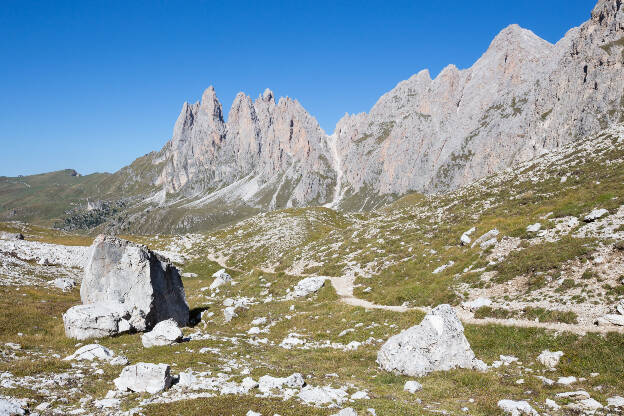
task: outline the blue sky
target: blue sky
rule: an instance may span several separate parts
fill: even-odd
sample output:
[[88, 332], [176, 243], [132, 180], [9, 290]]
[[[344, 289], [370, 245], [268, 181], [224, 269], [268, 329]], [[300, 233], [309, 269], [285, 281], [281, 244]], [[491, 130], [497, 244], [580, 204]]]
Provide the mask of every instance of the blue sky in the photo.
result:
[[382, 94], [421, 69], [428, 68], [434, 76], [450, 62], [461, 68], [469, 67], [486, 49], [494, 36], [506, 26], [515, 22], [554, 43], [570, 28], [587, 20], [595, 0], [437, 1], [286, 1], [282, 2], [136, 1], [45, 1], [3, 0], [0, 4], [0, 175], [12, 176], [73, 168], [84, 174], [99, 171], [115, 171], [145, 153], [159, 149], [170, 138], [173, 126], [184, 101], [197, 101], [206, 87], [213, 84], [227, 114], [238, 90], [255, 97], [269, 86], [277, 96], [296, 97], [329, 133], [344, 113], [367, 112]]

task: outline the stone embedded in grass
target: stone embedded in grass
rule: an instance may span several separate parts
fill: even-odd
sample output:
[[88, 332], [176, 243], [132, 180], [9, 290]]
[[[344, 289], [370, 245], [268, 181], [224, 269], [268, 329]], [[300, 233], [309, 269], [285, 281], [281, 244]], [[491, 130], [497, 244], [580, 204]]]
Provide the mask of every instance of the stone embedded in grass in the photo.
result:
[[51, 282], [53, 286], [65, 292], [70, 291], [76, 286], [76, 283], [74, 279], [70, 278], [59, 278], [55, 279]]
[[119, 377], [113, 381], [118, 390], [122, 391], [145, 392], [153, 394], [167, 389], [171, 386], [173, 378], [170, 374], [170, 366], [166, 364], [138, 363], [137, 364], [125, 367], [122, 371]]
[[485, 249], [493, 244], [492, 242], [496, 243], [496, 238], [500, 233], [498, 229], [492, 229], [484, 234], [478, 238], [472, 243], [471, 248], [474, 248], [477, 244], [482, 248], [480, 249]]
[[619, 396], [615, 396], [613, 397], [607, 398], [607, 403], [609, 407], [620, 408], [624, 408], [624, 397]]
[[354, 409], [350, 407], [342, 409], [340, 411], [331, 415], [332, 416], [358, 416], [357, 412]]
[[570, 385], [577, 382], [577, 378], [574, 376], [568, 376], [566, 377], [559, 377], [557, 381], [557, 384], [564, 385]]
[[480, 297], [472, 301], [464, 302], [463, 302], [461, 306], [465, 309], [472, 311], [473, 311], [485, 306], [492, 306], [492, 301], [488, 298]]
[[258, 381], [257, 385], [259, 390], [263, 393], [269, 393], [275, 389], [281, 389], [285, 386], [291, 388], [300, 388], [306, 385], [303, 376], [299, 373], [294, 373], [287, 377], [275, 377], [267, 375], [262, 376]]
[[409, 380], [411, 381], [407, 381], [404, 385], [404, 389], [403, 390], [413, 394], [421, 390], [422, 390], [423, 386], [418, 382], [413, 380]]
[[115, 355], [114, 352], [107, 348], [98, 344], [89, 344], [81, 347], [77, 350], [71, 355], [63, 359], [67, 361], [72, 360], [82, 361], [80, 360], [86, 360], [90, 361], [97, 360], [109, 361], [113, 359]]
[[565, 407], [581, 414], [593, 414], [599, 409], [603, 408], [603, 405], [594, 399], [592, 398], [587, 398], [579, 401], [575, 403], [570, 403]]
[[606, 314], [599, 318], [595, 321], [595, 324], [600, 326], [609, 324], [619, 326], [624, 326], [624, 315], [616, 314]]
[[144, 333], [142, 336], [142, 343], [145, 348], [156, 346], [172, 345], [181, 341], [183, 337], [183, 334], [181, 330], [173, 319], [167, 319], [169, 320], [162, 321], [155, 325], [152, 331]]
[[497, 405], [504, 413], [513, 416], [529, 415], [532, 416], [539, 416], [539, 414], [532, 408], [528, 402], [524, 401], [504, 400], [500, 400]]
[[594, 209], [588, 214], [584, 217], [584, 221], [588, 223], [591, 222], [595, 221], [603, 217], [609, 213], [609, 211], [605, 209]]
[[556, 367], [564, 353], [561, 351], [552, 352], [548, 350], [544, 350], [537, 358], [538, 361], [545, 366], [552, 369], [552, 368]]
[[216, 289], [221, 286], [228, 282], [232, 283], [232, 279], [231, 276], [227, 273], [225, 269], [220, 269], [219, 271], [215, 272], [212, 276], [214, 279], [209, 288], [212, 290]]
[[452, 307], [444, 304], [438, 306], [428, 313], [419, 325], [410, 328], [392, 337], [383, 345], [378, 353], [377, 361], [384, 370], [411, 376], [420, 377], [435, 371], [445, 371], [456, 368], [484, 370], [488, 367], [481, 361], [476, 358], [463, 332], [463, 326]]
[[322, 288], [327, 278], [322, 276], [315, 276], [302, 279], [297, 283], [293, 289], [293, 291], [289, 294], [288, 298], [304, 297], [316, 292]]
[[306, 404], [315, 406], [324, 405], [335, 404], [339, 405], [348, 399], [348, 395], [344, 389], [335, 389], [328, 386], [316, 387], [306, 386], [298, 393], [297, 397]]
[[566, 399], [579, 400], [586, 399], [590, 398], [590, 396], [586, 391], [582, 390], [577, 390], [579, 391], [565, 392], [557, 393], [556, 396], [557, 398]]
[[541, 223], [537, 223], [527, 226], [526, 231], [529, 232], [534, 233], [538, 232], [541, 228]]
[[476, 231], [476, 229], [477, 228], [473, 227], [472, 228], [463, 233], [460, 238], [460, 244], [463, 245], [467, 245], [471, 243], [471, 240], [470, 235]]

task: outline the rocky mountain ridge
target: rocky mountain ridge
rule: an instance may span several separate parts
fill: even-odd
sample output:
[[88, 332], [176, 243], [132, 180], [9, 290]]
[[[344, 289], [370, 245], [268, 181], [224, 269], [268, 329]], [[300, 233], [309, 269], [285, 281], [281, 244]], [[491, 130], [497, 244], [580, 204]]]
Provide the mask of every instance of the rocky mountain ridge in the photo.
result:
[[[329, 136], [297, 100], [282, 98], [276, 101], [269, 89], [255, 100], [239, 92], [226, 117], [213, 87], [206, 89], [200, 102], [184, 104], [174, 127], [171, 140], [158, 152], [149, 153], [113, 175], [92, 178], [88, 188], [72, 188], [69, 209], [59, 221], [72, 229], [95, 225], [98, 231], [200, 230], [223, 226], [259, 212], [283, 208], [321, 205], [348, 211], [371, 210], [410, 192], [435, 193], [451, 190], [590, 135], [624, 119], [624, 80], [621, 76], [624, 59], [624, 19], [620, 0], [599, 0], [586, 23], [569, 31], [557, 44], [550, 44], [530, 31], [513, 24], [499, 33], [479, 60], [465, 70], [449, 64], [434, 80], [425, 69], [384, 94], [369, 112], [344, 116]], [[20, 193], [2, 204], [0, 218], [32, 220], [49, 214], [19, 213], [19, 204], [30, 189], [18, 188], [8, 177], [7, 193]], [[109, 206], [124, 206], [120, 213], [89, 212], [87, 222], [80, 199], [109, 200]]]

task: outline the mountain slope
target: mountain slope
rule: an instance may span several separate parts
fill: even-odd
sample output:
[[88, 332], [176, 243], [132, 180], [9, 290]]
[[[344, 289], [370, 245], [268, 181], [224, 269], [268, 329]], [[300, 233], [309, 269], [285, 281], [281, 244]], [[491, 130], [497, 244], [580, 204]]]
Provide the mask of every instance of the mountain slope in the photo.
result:
[[[497, 35], [481, 58], [470, 68], [461, 70], [450, 64], [433, 80], [425, 69], [383, 95], [368, 113], [344, 116], [331, 136], [324, 133], [314, 118], [295, 100], [283, 97], [276, 102], [270, 89], [254, 100], [242, 93], [237, 94], [227, 118], [212, 86], [205, 91], [199, 103], [185, 103], [174, 127], [171, 140], [158, 152], [150, 153], [105, 179], [96, 190], [86, 185], [69, 200], [52, 198], [49, 204], [56, 204], [53, 217], [58, 217], [63, 201], [75, 204], [62, 221], [67, 228], [85, 228], [116, 232], [133, 232], [203, 230], [224, 226], [259, 212], [283, 208], [322, 205], [347, 211], [372, 210], [411, 192], [432, 193], [449, 191], [597, 132], [614, 123], [624, 121], [624, 15], [619, 0], [600, 0], [592, 11], [590, 20], [553, 45], [514, 24]], [[21, 200], [17, 189], [6, 187], [3, 208], [5, 218], [32, 220], [37, 215], [19, 215], [20, 210], [28, 211], [30, 202]], [[87, 198], [123, 208], [92, 221]], [[50, 221], [50, 215], [39, 218]]]

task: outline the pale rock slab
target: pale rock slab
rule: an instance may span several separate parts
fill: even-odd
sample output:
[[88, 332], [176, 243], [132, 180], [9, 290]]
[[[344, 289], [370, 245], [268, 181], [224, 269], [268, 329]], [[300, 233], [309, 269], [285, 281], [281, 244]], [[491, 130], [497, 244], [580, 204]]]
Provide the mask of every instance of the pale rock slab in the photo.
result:
[[220, 269], [219, 271], [215, 272], [212, 276], [214, 279], [210, 286], [209, 285], [210, 290], [213, 290], [227, 283], [232, 281], [232, 280], [231, 276], [227, 273], [225, 269]]
[[560, 360], [564, 353], [561, 351], [552, 352], [548, 350], [543, 350], [537, 358], [538, 362], [545, 366], [549, 368], [555, 368], [558, 364]]
[[294, 286], [293, 290], [290, 294], [290, 298], [305, 297], [311, 294], [315, 293], [322, 288], [324, 284], [327, 279], [326, 277], [319, 276], [317, 277], [311, 277], [305, 278], [301, 280]]
[[122, 371], [119, 377], [113, 381], [118, 390], [122, 391], [145, 392], [154, 394], [167, 389], [171, 386], [172, 378], [169, 365], [165, 364], [137, 363], [137, 364], [125, 367]]
[[111, 361], [115, 356], [114, 352], [111, 350], [98, 344], [89, 344], [81, 347], [77, 350], [71, 355], [65, 358], [66, 361], [73, 360], [79, 361], [84, 360], [92, 361], [94, 360]]

